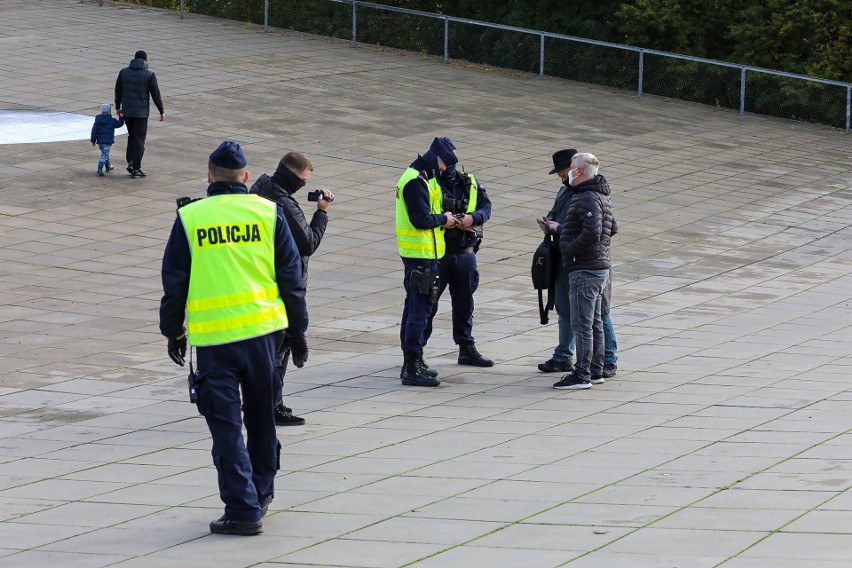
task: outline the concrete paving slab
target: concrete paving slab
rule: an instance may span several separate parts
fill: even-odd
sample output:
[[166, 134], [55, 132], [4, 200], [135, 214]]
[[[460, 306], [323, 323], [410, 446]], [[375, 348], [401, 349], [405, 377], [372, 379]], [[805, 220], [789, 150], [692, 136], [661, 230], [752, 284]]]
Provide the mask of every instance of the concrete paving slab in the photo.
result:
[[[146, 50], [163, 92], [168, 120], [150, 124], [144, 179], [93, 175], [96, 157], [86, 139], [0, 145], [0, 429], [0, 565], [7, 566], [292, 566], [526, 566], [799, 568], [844, 566], [849, 556], [852, 335], [852, 154], [849, 136], [839, 131], [596, 87], [484, 69], [281, 30], [265, 34], [258, 26], [107, 1], [59, 0], [50, 4], [8, 0], [1, 4], [0, 131], [29, 135], [2, 118], [23, 111], [88, 115], [111, 98], [115, 75], [139, 48]], [[311, 358], [305, 368], [288, 372], [285, 399], [308, 423], [280, 429], [282, 467], [263, 535], [250, 540], [209, 535], [207, 523], [221, 514], [206, 424], [185, 398], [185, 373], [168, 361], [158, 328], [159, 267], [178, 195], [203, 196], [206, 156], [225, 137], [243, 145], [254, 177], [270, 172], [288, 149], [307, 152], [316, 168], [311, 185], [332, 187], [337, 197], [326, 237], [310, 265]], [[437, 390], [404, 387], [398, 382], [402, 272], [393, 241], [392, 190], [402, 169], [439, 134], [453, 137], [466, 170], [476, 173], [495, 205], [478, 259], [481, 276], [474, 329], [481, 352], [498, 362], [490, 370], [458, 367], [450, 328], [448, 299], [443, 299], [426, 357], [444, 381]], [[558, 184], [547, 173], [553, 152], [567, 146], [595, 152], [612, 187], [620, 230], [613, 244], [613, 316], [620, 345], [617, 377], [580, 394], [551, 390], [556, 378], [535, 368], [552, 353], [556, 325], [540, 326], [529, 274], [530, 255], [541, 238], [533, 219], [549, 210]], [[126, 141], [119, 137], [112, 155], [121, 159]], [[90, 48], [95, 35], [110, 49]]]

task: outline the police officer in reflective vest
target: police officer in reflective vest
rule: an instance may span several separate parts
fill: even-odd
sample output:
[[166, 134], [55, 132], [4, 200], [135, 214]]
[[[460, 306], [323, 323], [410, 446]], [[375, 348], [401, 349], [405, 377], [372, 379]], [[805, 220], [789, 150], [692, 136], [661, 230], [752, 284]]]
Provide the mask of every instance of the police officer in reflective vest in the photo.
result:
[[[208, 197], [180, 207], [164, 255], [162, 271], [164, 294], [160, 308], [160, 330], [168, 339], [168, 354], [175, 363], [183, 366], [187, 345], [186, 317], [189, 342], [197, 348], [198, 370], [190, 375], [190, 384], [196, 393], [199, 412], [205, 417], [213, 440], [212, 457], [218, 473], [220, 496], [225, 505], [224, 515], [210, 524], [211, 533], [253, 535], [262, 532], [262, 518], [274, 496], [274, 478], [279, 466], [280, 449], [273, 416], [274, 362], [275, 345], [272, 333], [286, 328], [294, 364], [300, 368], [307, 359], [305, 290], [299, 253], [279, 205], [260, 196], [248, 194], [246, 160], [238, 144], [226, 140], [210, 155], [208, 166]], [[242, 439], [243, 414], [248, 440]]]
[[445, 254], [444, 228], [460, 227], [460, 221], [450, 212], [443, 212], [441, 188], [435, 178], [449, 166], [456, 164], [455, 147], [448, 138], [435, 138], [428, 151], [414, 161], [405, 171], [399, 179], [396, 190], [396, 235], [398, 250], [404, 264], [404, 284], [406, 295], [401, 324], [400, 338], [404, 361], [400, 376], [404, 385], [431, 387], [438, 386], [437, 372], [429, 368], [423, 360], [423, 348], [426, 342], [425, 332], [438, 291], [438, 262]]
[[[442, 209], [451, 212], [459, 221], [459, 227], [445, 230], [445, 255], [439, 262], [439, 276], [438, 299], [449, 286], [452, 305], [453, 340], [459, 347], [458, 364], [483, 367], [493, 366], [493, 361], [482, 356], [477, 350], [472, 332], [474, 305], [473, 295], [478, 287], [479, 281], [476, 253], [482, 240], [482, 226], [491, 218], [491, 201], [474, 176], [457, 170], [455, 165], [448, 165], [437, 179], [442, 190]], [[437, 300], [433, 306], [425, 333], [426, 342], [431, 335], [433, 319], [438, 309]]]

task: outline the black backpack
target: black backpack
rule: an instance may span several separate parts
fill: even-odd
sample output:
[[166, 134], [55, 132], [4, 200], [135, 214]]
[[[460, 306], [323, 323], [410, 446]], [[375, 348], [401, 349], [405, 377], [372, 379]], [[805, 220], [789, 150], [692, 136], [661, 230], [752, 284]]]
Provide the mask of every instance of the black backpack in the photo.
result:
[[[557, 269], [556, 262], [560, 261], [553, 235], [548, 234], [536, 250], [533, 256], [531, 272], [533, 286], [538, 292], [540, 319], [542, 325], [548, 324], [548, 312], [553, 309], [555, 300], [555, 282]], [[543, 290], [547, 290], [547, 304], [543, 303]]]

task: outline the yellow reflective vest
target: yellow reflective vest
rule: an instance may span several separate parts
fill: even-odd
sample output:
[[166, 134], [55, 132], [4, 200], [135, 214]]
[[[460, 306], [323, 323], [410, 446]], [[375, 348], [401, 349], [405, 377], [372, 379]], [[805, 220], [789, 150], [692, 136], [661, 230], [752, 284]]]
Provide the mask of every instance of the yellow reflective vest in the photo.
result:
[[189, 242], [191, 257], [191, 270], [186, 308], [188, 332], [191, 344], [197, 346], [219, 345], [261, 336], [287, 327], [288, 323], [285, 307], [276, 282], [274, 233], [277, 214], [276, 203], [253, 194], [225, 194], [208, 197], [180, 208], [178, 212]]
[[[399, 256], [406, 258], [420, 258], [439, 259], [443, 257], [445, 253], [444, 228], [440, 226], [430, 229], [417, 229], [411, 223], [406, 203], [403, 197], [403, 189], [408, 182], [420, 175], [418, 171], [412, 168], [407, 168], [397, 183], [396, 198], [396, 234]], [[441, 189], [436, 179], [426, 180], [429, 194], [430, 214], [442, 214], [442, 194]]]

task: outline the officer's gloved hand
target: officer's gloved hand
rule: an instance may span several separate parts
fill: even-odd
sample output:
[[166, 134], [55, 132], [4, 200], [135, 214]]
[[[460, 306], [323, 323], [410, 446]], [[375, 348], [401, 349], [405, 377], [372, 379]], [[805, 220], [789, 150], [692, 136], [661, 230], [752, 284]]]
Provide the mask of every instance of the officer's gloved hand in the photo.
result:
[[185, 328], [180, 335], [176, 337], [168, 337], [168, 355], [175, 363], [181, 366], [184, 366], [187, 346], [187, 338]]
[[302, 334], [292, 333], [288, 331], [286, 335], [286, 341], [290, 348], [292, 359], [297, 368], [301, 368], [308, 359], [308, 348], [305, 336]]

